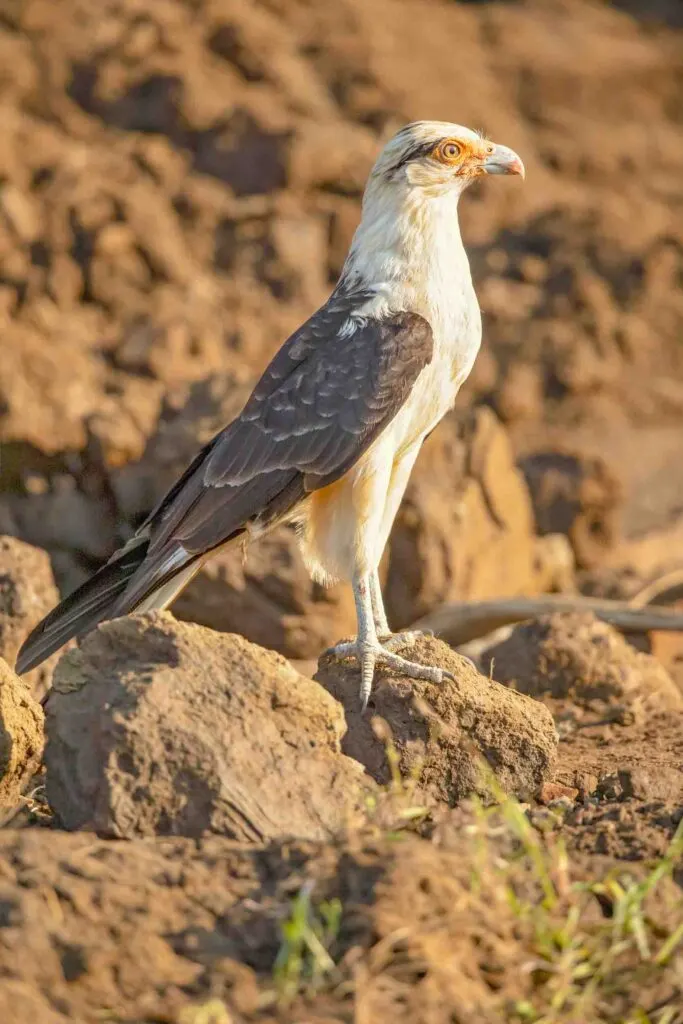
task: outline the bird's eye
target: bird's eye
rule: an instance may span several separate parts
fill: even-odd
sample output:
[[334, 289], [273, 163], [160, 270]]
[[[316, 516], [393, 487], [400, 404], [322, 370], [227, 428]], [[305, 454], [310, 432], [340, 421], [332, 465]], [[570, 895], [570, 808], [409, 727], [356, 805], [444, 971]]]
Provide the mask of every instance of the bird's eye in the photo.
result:
[[460, 156], [461, 148], [454, 140], [449, 140], [441, 143], [437, 148], [436, 154], [437, 158], [444, 162], [454, 162]]

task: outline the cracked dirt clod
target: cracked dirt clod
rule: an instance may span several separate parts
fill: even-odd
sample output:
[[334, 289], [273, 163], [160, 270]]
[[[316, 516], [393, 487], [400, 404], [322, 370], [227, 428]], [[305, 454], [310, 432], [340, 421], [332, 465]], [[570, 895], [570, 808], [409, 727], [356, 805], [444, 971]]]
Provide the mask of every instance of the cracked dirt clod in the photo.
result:
[[[59, 595], [54, 580], [49, 558], [46, 552], [12, 537], [0, 537], [0, 655], [10, 666], [14, 666], [17, 653], [23, 641], [32, 628], [58, 603]], [[23, 678], [38, 700], [47, 692], [59, 654], [56, 654]]]
[[506, 640], [487, 649], [481, 656], [482, 666], [493, 662], [496, 679], [536, 698], [570, 699], [577, 706], [615, 715], [617, 706], [636, 712], [643, 706], [683, 710], [683, 696], [664, 667], [652, 656], [635, 650], [617, 630], [596, 618], [592, 613], [577, 612], [552, 614], [517, 626]]
[[299, 675], [283, 657], [236, 637], [179, 622], [166, 612], [111, 621], [100, 627], [60, 661], [46, 708], [48, 741], [45, 755], [48, 799], [63, 828], [93, 828], [102, 835], [125, 837], [156, 834], [200, 836], [211, 831], [244, 841], [262, 841], [285, 835], [320, 840], [350, 823], [371, 785], [358, 765], [339, 751], [344, 724], [343, 710], [318, 684]]
[[11, 809], [16, 805], [23, 791], [35, 774], [40, 764], [44, 741], [43, 725], [44, 717], [42, 708], [32, 697], [26, 684], [11, 671], [4, 660], [0, 657], [0, 810]]
[[397, 652], [420, 663], [440, 666], [455, 675], [456, 683], [446, 681], [440, 685], [406, 679], [378, 667], [370, 700], [369, 714], [360, 715], [358, 699], [358, 668], [352, 660], [340, 662], [324, 654], [316, 678], [344, 705], [348, 726], [341, 749], [364, 764], [371, 776], [384, 785], [391, 780], [384, 737], [373, 730], [372, 715], [381, 717], [389, 727], [403, 777], [416, 779], [418, 792], [428, 800], [452, 805], [474, 792], [485, 793], [490, 790], [481, 762], [491, 770], [501, 788], [524, 798], [536, 792], [548, 776], [554, 763], [557, 740], [552, 718], [546, 706], [480, 675], [467, 660], [433, 637], [425, 637]]

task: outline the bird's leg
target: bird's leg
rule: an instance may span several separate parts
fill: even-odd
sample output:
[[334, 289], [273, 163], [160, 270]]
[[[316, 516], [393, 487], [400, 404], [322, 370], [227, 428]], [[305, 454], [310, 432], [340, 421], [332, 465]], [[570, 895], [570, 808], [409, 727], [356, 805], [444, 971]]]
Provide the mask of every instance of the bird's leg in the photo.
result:
[[370, 589], [374, 622], [377, 633], [379, 637], [391, 636], [391, 632], [388, 621], [384, 605], [381, 589], [378, 570], [375, 568], [370, 574]]
[[354, 579], [353, 588], [357, 618], [357, 644], [356, 655], [360, 664], [361, 674], [360, 697], [362, 709], [366, 708], [371, 690], [377, 654], [380, 647], [375, 624], [373, 610], [371, 577], [365, 576]]
[[413, 644], [421, 637], [425, 635], [433, 635], [433, 631], [408, 630], [393, 634], [388, 622], [383, 600], [378, 572], [375, 568], [370, 575], [370, 587], [374, 621], [377, 634], [385, 650], [392, 650]]
[[365, 711], [369, 698], [376, 664], [381, 663], [399, 674], [409, 678], [426, 680], [436, 683], [441, 683], [446, 679], [454, 680], [452, 674], [438, 667], [421, 665], [403, 658], [387, 649], [378, 639], [373, 610], [371, 574], [355, 575], [353, 582], [353, 589], [356, 606], [358, 625], [358, 634], [355, 641], [338, 645], [327, 652], [341, 657], [353, 655], [359, 662], [361, 673], [361, 686], [360, 691], [361, 709]]

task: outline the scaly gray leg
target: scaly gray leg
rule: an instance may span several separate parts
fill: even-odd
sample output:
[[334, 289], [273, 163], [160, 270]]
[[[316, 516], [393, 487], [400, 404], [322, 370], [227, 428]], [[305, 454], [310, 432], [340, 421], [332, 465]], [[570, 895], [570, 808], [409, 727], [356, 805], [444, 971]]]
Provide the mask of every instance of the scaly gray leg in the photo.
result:
[[370, 575], [370, 586], [374, 621], [377, 634], [385, 650], [393, 650], [413, 644], [424, 635], [433, 636], [433, 631], [422, 631], [414, 630], [392, 633], [387, 618], [377, 568]]
[[358, 623], [358, 634], [355, 641], [341, 644], [329, 649], [328, 653], [340, 657], [355, 656], [360, 665], [361, 673], [360, 702], [362, 711], [366, 708], [370, 695], [376, 662], [382, 663], [396, 672], [409, 678], [426, 680], [439, 684], [446, 679], [455, 680], [451, 673], [438, 667], [419, 665], [389, 651], [379, 642], [373, 610], [371, 574], [354, 577], [353, 587]]
[[370, 587], [373, 615], [376, 631], [379, 637], [389, 636], [391, 633], [387, 618], [382, 595], [378, 571], [377, 568], [370, 573]]

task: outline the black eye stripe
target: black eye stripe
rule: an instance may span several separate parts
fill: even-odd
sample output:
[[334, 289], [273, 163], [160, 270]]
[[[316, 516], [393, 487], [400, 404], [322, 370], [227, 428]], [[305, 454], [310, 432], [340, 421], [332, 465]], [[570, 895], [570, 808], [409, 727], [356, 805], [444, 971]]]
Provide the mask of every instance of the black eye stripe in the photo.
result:
[[430, 154], [433, 150], [436, 144], [433, 140], [431, 142], [418, 144], [406, 151], [399, 161], [390, 169], [392, 173], [398, 170], [411, 161], [422, 158]]

